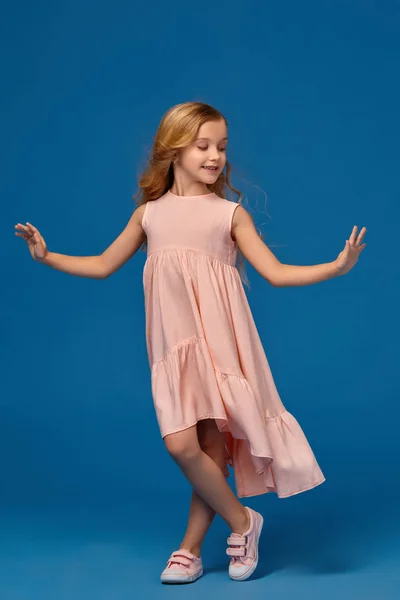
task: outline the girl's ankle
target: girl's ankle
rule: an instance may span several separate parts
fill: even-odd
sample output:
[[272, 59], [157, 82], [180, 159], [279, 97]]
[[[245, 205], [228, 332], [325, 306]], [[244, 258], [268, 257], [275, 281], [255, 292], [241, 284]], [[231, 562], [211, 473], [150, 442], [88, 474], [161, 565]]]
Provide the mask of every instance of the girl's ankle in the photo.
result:
[[235, 527], [231, 527], [233, 532], [240, 534], [242, 534], [246, 531], [247, 531], [250, 526], [250, 517], [248, 512], [245, 508], [243, 515], [243, 519], [237, 522], [237, 526]]
[[190, 552], [197, 557], [200, 558], [201, 554], [201, 548], [197, 547], [193, 547], [188, 544], [181, 544], [180, 549], [184, 549]]

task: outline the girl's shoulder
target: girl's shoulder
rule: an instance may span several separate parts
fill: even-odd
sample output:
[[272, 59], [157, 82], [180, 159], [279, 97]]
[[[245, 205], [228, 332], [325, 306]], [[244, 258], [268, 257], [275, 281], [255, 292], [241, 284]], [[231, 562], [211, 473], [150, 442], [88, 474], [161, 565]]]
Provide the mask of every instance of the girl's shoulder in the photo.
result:
[[135, 220], [138, 225], [143, 229], [143, 225], [144, 217], [146, 210], [147, 206], [147, 202], [142, 204], [136, 207], [132, 216], [133, 220]]

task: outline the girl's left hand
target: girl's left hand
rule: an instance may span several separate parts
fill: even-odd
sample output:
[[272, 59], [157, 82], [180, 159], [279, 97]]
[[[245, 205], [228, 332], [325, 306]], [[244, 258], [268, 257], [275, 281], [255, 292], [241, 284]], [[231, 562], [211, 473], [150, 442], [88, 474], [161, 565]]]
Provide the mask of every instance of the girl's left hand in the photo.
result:
[[344, 249], [340, 253], [335, 261], [334, 261], [338, 271], [338, 275], [344, 275], [354, 267], [358, 259], [359, 255], [366, 246], [365, 242], [362, 246], [361, 243], [367, 230], [364, 226], [357, 237], [357, 226], [354, 226], [350, 238], [346, 242]]

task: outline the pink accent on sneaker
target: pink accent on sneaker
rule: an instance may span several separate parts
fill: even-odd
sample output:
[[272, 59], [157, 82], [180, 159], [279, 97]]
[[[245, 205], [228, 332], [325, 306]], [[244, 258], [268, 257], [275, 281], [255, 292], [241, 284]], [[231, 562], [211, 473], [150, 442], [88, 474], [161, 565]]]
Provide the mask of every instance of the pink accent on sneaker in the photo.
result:
[[194, 555], [190, 552], [184, 549], [179, 549], [171, 554], [170, 558], [168, 560], [167, 566], [161, 575], [161, 581], [164, 583], [189, 583], [193, 582], [203, 575], [202, 558]]
[[242, 581], [248, 579], [254, 572], [258, 564], [258, 544], [263, 526], [264, 520], [261, 514], [248, 507], [244, 507], [248, 510], [250, 517], [250, 528], [242, 534], [232, 533], [227, 540], [229, 547], [226, 552], [231, 558], [229, 566], [229, 575], [233, 580]]

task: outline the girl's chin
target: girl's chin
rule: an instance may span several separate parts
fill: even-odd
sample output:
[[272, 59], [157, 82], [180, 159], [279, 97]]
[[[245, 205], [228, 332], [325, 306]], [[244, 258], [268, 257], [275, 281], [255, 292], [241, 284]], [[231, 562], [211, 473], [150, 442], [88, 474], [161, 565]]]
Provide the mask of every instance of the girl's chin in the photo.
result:
[[205, 173], [207, 177], [217, 177], [219, 174], [219, 170], [215, 171], [208, 171], [205, 169], [201, 169], [201, 171]]

